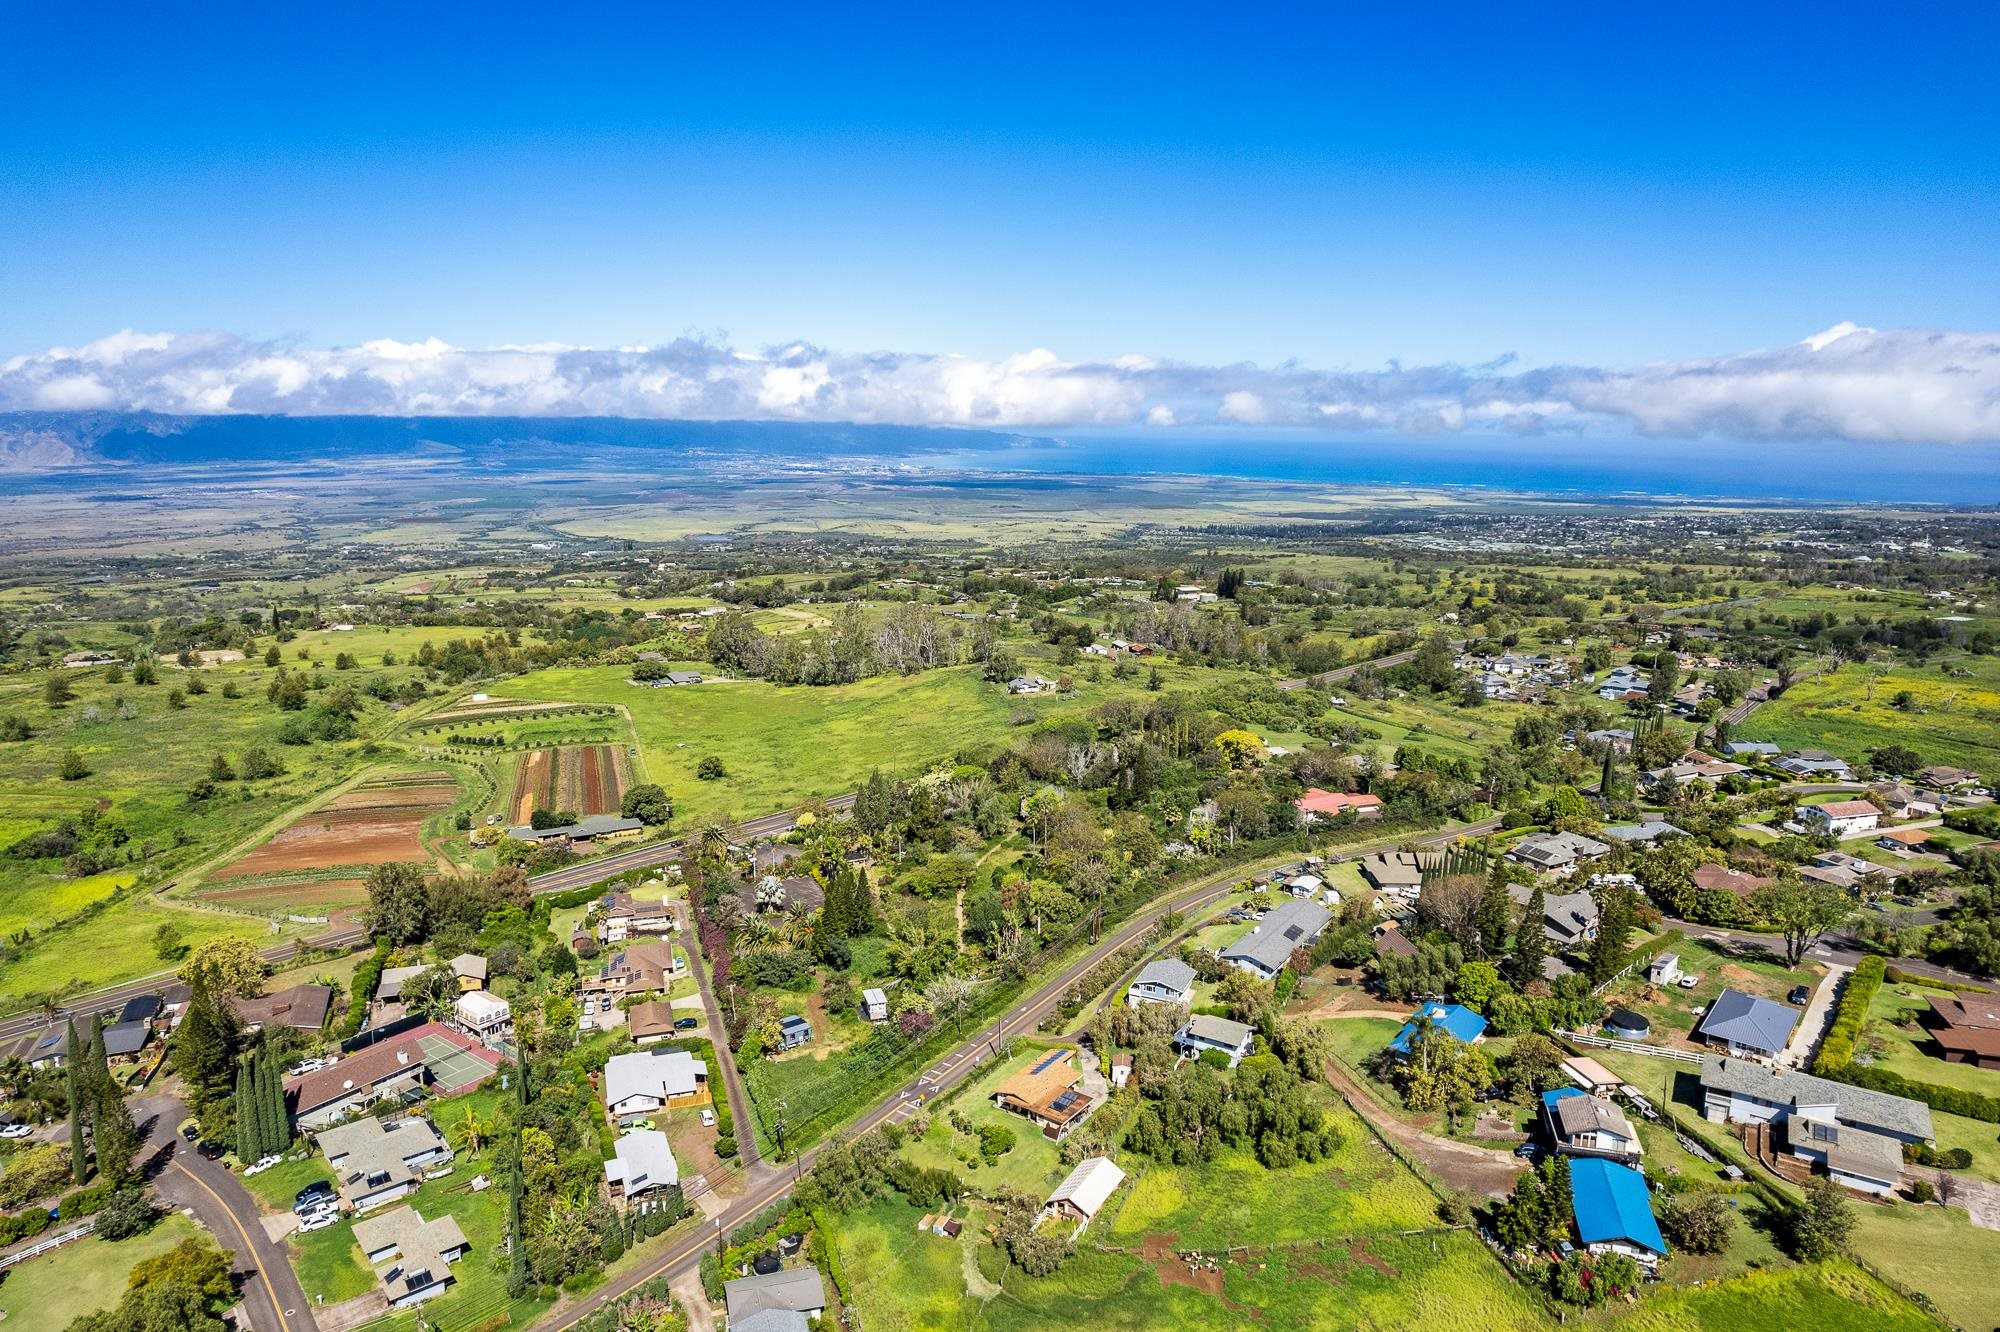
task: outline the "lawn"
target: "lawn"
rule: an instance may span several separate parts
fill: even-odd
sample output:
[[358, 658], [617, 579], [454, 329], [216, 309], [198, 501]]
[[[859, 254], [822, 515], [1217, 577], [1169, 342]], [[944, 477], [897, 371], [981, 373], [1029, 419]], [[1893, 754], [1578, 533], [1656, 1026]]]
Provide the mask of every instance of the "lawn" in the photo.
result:
[[[905, 1154], [919, 1165], [940, 1167], [958, 1172], [976, 1190], [987, 1193], [1004, 1184], [1030, 1194], [1045, 1195], [1066, 1173], [1059, 1160], [1059, 1146], [1045, 1138], [1031, 1122], [995, 1107], [990, 1100], [997, 1087], [1022, 1066], [1025, 1054], [1014, 1059], [994, 1062], [949, 1101], [930, 1107], [931, 1125], [927, 1137], [913, 1140], [905, 1146]], [[977, 1128], [990, 1123], [1012, 1130], [1017, 1145], [990, 1168], [981, 1162], [973, 1138], [955, 1131], [948, 1118], [954, 1109]], [[969, 1163], [957, 1155], [962, 1150], [972, 1157]]]
[[[899, 775], [1005, 739], [1017, 716], [1035, 719], [1086, 713], [1112, 696], [1144, 694], [1143, 680], [1082, 681], [1072, 695], [1011, 698], [969, 666], [909, 676], [881, 676], [838, 687], [780, 686], [749, 680], [660, 690], [627, 685], [625, 669], [615, 667], [550, 668], [507, 681], [506, 696], [512, 699], [609, 703], [629, 708], [649, 775], [675, 795], [677, 826], [699, 826], [720, 817], [749, 817], [791, 807], [812, 796], [830, 797], [855, 790], [875, 768]], [[1241, 674], [1169, 665], [1162, 668], [1170, 687], [1193, 683], [1203, 686], [1241, 679]], [[695, 778], [697, 762], [710, 754], [722, 759], [727, 776], [707, 782]]]
[[1994, 1272], [2000, 1271], [2000, 1232], [1973, 1227], [1962, 1208], [1900, 1206], [1890, 1209], [1859, 1207], [1853, 1246], [1892, 1279], [1929, 1295], [1948, 1319], [1964, 1328], [1991, 1327], [1995, 1322]]
[[0, 1315], [10, 1327], [61, 1329], [77, 1318], [115, 1305], [124, 1293], [128, 1272], [139, 1262], [170, 1250], [181, 1241], [199, 1235], [194, 1223], [173, 1212], [144, 1234], [118, 1243], [86, 1238], [9, 1269], [0, 1288]]
[[1604, 1000], [1614, 1007], [1630, 1008], [1646, 1016], [1652, 1023], [1651, 1043], [1691, 1049], [1696, 1048], [1690, 1037], [1707, 1005], [1727, 987], [1782, 1003], [1795, 984], [1816, 985], [1825, 968], [1811, 963], [1795, 971], [1784, 967], [1781, 953], [1730, 953], [1692, 938], [1675, 946], [1682, 971], [1702, 978], [1694, 989], [1650, 985], [1641, 971], [1605, 991]]
[[1219, 1248], [1231, 1245], [1292, 1244], [1324, 1237], [1344, 1237], [1426, 1227], [1437, 1223], [1436, 1199], [1425, 1185], [1398, 1162], [1356, 1116], [1343, 1105], [1329, 1112], [1344, 1141], [1328, 1160], [1269, 1171], [1246, 1152], [1224, 1151], [1211, 1161], [1185, 1168], [1138, 1161], [1125, 1162], [1136, 1176], [1127, 1199], [1102, 1236], [1105, 1243], [1136, 1247], [1151, 1234], [1170, 1234], [1181, 1248]]
[[1905, 984], [1883, 984], [1871, 1002], [1866, 1030], [1870, 1048], [1878, 1038], [1884, 1049], [1872, 1061], [1907, 1078], [1944, 1085], [1992, 1096], [2000, 1096], [2000, 1070], [1984, 1069], [1969, 1064], [1949, 1063], [1937, 1055], [1927, 1030], [1920, 1027], [1913, 1030], [1897, 1025], [1906, 1017], [1930, 1012], [1926, 997], [1951, 995], [1952, 991]]

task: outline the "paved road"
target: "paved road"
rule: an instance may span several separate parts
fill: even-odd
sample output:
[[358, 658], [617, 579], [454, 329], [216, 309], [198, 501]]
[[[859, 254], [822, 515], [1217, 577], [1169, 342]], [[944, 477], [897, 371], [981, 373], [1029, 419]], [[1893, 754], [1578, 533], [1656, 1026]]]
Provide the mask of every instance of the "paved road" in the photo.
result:
[[176, 1127], [186, 1116], [185, 1106], [173, 1096], [159, 1096], [133, 1102], [134, 1115], [143, 1132], [142, 1153], [155, 1157], [153, 1183], [158, 1194], [173, 1206], [190, 1208], [200, 1223], [223, 1248], [233, 1251], [232, 1270], [236, 1274], [251, 1326], [262, 1332], [317, 1332], [317, 1324], [282, 1242], [269, 1239], [261, 1221], [261, 1208], [236, 1176], [219, 1163], [206, 1160], [176, 1136]]
[[[1184, 888], [1146, 907], [1036, 990], [1022, 1004], [948, 1052], [911, 1083], [879, 1102], [846, 1129], [855, 1136], [914, 1114], [922, 1101], [932, 1100], [973, 1075], [984, 1057], [996, 1052], [1005, 1039], [1032, 1032], [1070, 986], [1107, 957], [1141, 938], [1161, 916], [1171, 911], [1195, 912], [1231, 894], [1245, 867], [1236, 867], [1209, 880]], [[537, 1327], [547, 1332], [568, 1328], [660, 1274], [677, 1275], [697, 1265], [703, 1250], [774, 1202], [790, 1193], [799, 1175], [811, 1168], [821, 1149], [816, 1146], [786, 1165], [765, 1163], [746, 1171], [747, 1191], [705, 1227], [675, 1238], [662, 1254], [577, 1302], [551, 1312]], [[1483, 835], [1501, 826], [1494, 820], [1411, 839], [1423, 844]], [[1346, 860], [1368, 853], [1359, 847], [1330, 858]]]
[[[535, 895], [553, 894], [595, 884], [631, 870], [659, 866], [678, 858], [687, 839], [674, 838], [591, 860], [536, 876], [529, 882]], [[156, 994], [170, 981], [171, 972], [78, 995], [57, 1013], [56, 1020], [73, 1013], [86, 1020], [90, 1014], [118, 1007], [131, 998]], [[262, 957], [275, 968], [291, 960], [305, 948], [351, 950], [364, 946], [370, 938], [364, 925], [350, 922], [303, 943], [294, 941], [263, 950]], [[0, 1044], [42, 1032], [52, 1021], [36, 1011], [0, 1019]], [[783, 811], [737, 824], [738, 835], [755, 837], [789, 830], [797, 811]], [[851, 807], [855, 798], [851, 793], [825, 802], [836, 811]]]
[[[1690, 922], [1667, 916], [1662, 918], [1665, 926], [1679, 929], [1689, 937], [1710, 941], [1722, 941], [1738, 947], [1767, 950], [1781, 955], [1784, 949], [1782, 936], [1734, 930]], [[1961, 971], [1917, 959], [1899, 958], [1889, 960], [1891, 965], [1908, 974], [1953, 984], [1968, 984], [1989, 987], [2000, 985], [2000, 980]], [[1852, 967], [1865, 955], [1854, 938], [1833, 932], [1807, 952], [1810, 959]]]

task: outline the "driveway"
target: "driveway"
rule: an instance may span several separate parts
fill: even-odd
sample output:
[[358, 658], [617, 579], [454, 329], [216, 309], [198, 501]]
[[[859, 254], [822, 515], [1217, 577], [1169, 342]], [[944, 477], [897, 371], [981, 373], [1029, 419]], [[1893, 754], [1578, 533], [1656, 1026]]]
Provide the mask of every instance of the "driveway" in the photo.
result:
[[1334, 1058], [1324, 1064], [1328, 1080], [1347, 1098], [1357, 1112], [1388, 1137], [1395, 1139], [1408, 1153], [1424, 1163], [1445, 1185], [1481, 1196], [1496, 1197], [1510, 1193], [1518, 1176], [1530, 1168], [1526, 1162], [1508, 1152], [1497, 1151], [1431, 1134], [1406, 1123], [1378, 1103], [1372, 1094]]
[[1832, 1019], [1838, 994], [1853, 970], [1851, 965], [1830, 961], [1827, 974], [1817, 985], [1781, 1057], [1781, 1062], [1794, 1068], [1807, 1069]]

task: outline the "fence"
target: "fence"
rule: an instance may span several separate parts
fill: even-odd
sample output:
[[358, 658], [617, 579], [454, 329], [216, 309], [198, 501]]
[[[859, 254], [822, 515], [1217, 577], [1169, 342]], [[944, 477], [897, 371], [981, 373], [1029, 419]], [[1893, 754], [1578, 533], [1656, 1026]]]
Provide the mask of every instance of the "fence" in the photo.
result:
[[1556, 1033], [1565, 1039], [1580, 1045], [1617, 1050], [1623, 1052], [1669, 1059], [1697, 1066], [1704, 1063], [1706, 1056], [1699, 1053], [1672, 1049], [1578, 1032], [1564, 1031], [1558, 1028]]
[[94, 1232], [96, 1221], [91, 1219], [83, 1222], [73, 1229], [51, 1237], [25, 1249], [0, 1257], [0, 1269], [5, 1269], [27, 1259], [41, 1255]]

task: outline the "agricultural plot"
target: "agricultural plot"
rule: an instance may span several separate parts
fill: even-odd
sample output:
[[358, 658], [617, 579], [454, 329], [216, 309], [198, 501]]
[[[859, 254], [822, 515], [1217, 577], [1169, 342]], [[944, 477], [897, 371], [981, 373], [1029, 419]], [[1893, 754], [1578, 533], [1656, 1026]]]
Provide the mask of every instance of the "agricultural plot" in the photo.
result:
[[515, 824], [525, 824], [535, 809], [572, 811], [584, 816], [618, 813], [630, 775], [620, 746], [590, 745], [534, 750], [520, 757], [505, 814]]
[[227, 881], [280, 875], [332, 868], [429, 859], [420, 835], [427, 819], [451, 806], [458, 792], [451, 773], [433, 771], [373, 778], [316, 810], [304, 815], [262, 845], [213, 874], [214, 881]]

